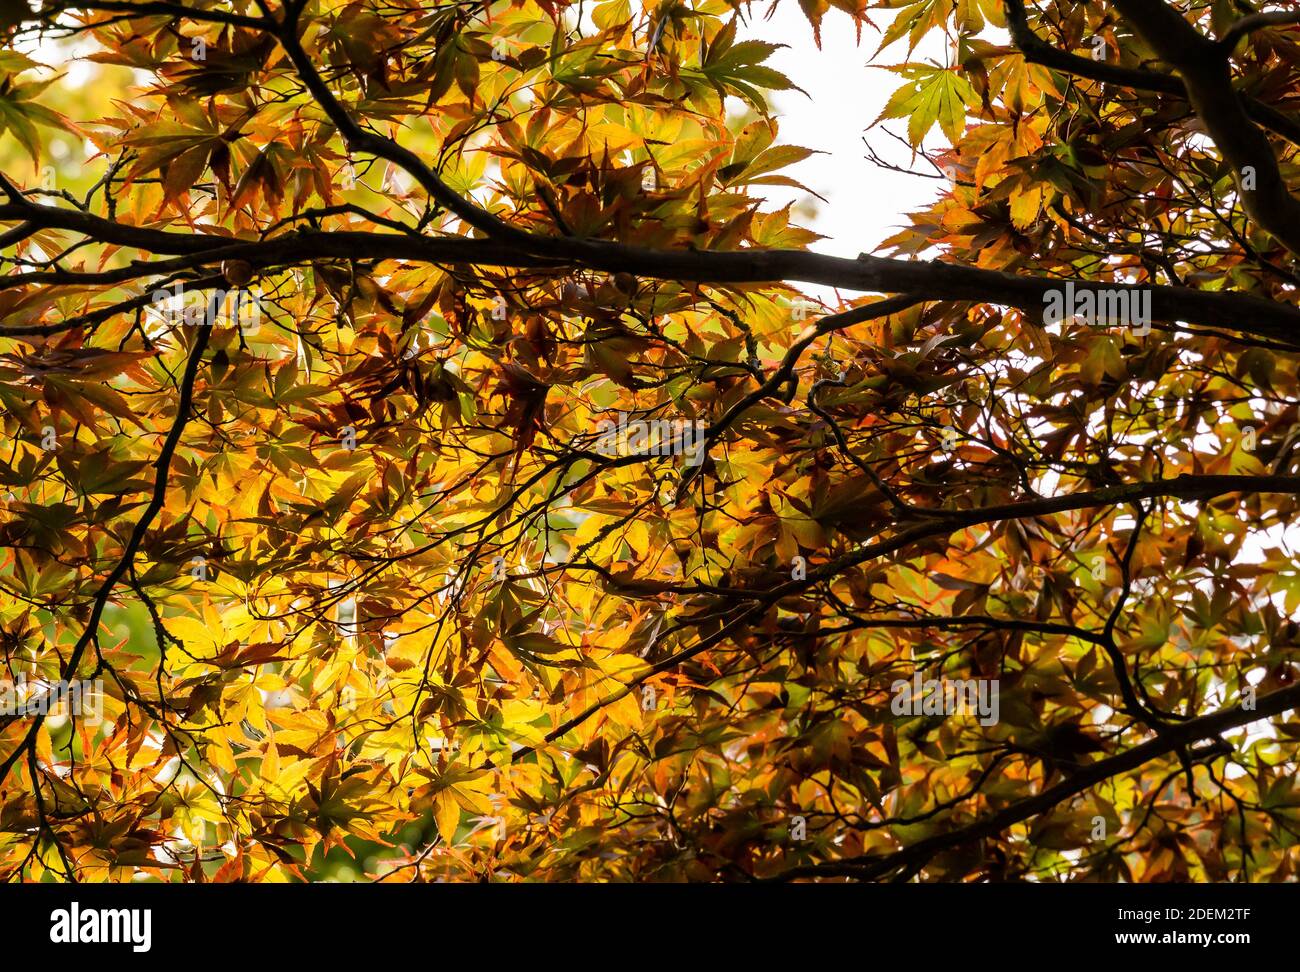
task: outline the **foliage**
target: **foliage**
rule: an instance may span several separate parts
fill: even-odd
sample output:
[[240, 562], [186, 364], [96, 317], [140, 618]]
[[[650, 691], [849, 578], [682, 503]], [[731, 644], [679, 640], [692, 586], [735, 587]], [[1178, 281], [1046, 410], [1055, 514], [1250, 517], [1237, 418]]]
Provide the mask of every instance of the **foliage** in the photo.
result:
[[[8, 447], [0, 458], [0, 636], [9, 678], [103, 680], [103, 717], [0, 715], [0, 872], [12, 880], [638, 880], [857, 879], [1284, 880], [1294, 878], [1300, 578], [1290, 554], [1296, 495], [1300, 38], [1293, 21], [1230, 3], [953, 1], [800, 3], [813, 29], [858, 30], [865, 55], [903, 80], [877, 124], [903, 119], [919, 175], [941, 177], [939, 198], [876, 253], [846, 260], [809, 251], [817, 236], [762, 196], [815, 148], [783, 143], [767, 96], [799, 84], [766, 64], [776, 47], [737, 30], [750, 7], [714, 0], [635, 9], [627, 0], [424, 3], [413, 0], [109, 0], [74, 5], [48, 0], [38, 14], [5, 9], [0, 94], [3, 165], [0, 398]], [[898, 712], [896, 684], [916, 676], [998, 681], [999, 719]], [[1044, 301], [1067, 283], [1150, 297], [1150, 331], [1109, 320], [1044, 320]], [[707, 457], [611, 451], [597, 430], [628, 420], [702, 424]], [[71, 38], [84, 84], [37, 63]], [[948, 63], [883, 60], [942, 35]], [[805, 283], [859, 296], [811, 309]], [[52, 139], [91, 147], [85, 165], [50, 154]]]

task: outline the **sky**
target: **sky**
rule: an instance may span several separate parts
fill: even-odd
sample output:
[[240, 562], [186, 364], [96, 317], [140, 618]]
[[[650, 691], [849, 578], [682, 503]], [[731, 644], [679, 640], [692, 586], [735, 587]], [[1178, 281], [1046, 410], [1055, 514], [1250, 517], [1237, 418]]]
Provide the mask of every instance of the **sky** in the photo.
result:
[[[909, 166], [912, 153], [878, 127], [869, 129], [903, 78], [878, 66], [925, 59], [944, 61], [943, 35], [926, 38], [910, 58], [904, 45], [898, 43], [874, 58], [875, 66], [869, 66], [881, 36], [866, 26], [859, 45], [849, 16], [833, 9], [823, 19], [821, 50], [815, 46], [811, 27], [797, 3], [785, 0], [769, 20], [761, 19], [762, 4], [755, 4], [753, 18], [742, 36], [788, 45], [765, 62], [788, 76], [808, 94], [793, 91], [776, 93], [771, 97], [780, 125], [779, 141], [821, 151], [785, 171], [827, 200], [805, 224], [828, 238], [811, 247], [820, 252], [849, 258], [871, 249], [906, 223], [905, 214], [931, 203], [942, 184], [937, 180], [898, 173], [878, 167], [868, 160], [864, 137], [879, 156], [896, 165]], [[803, 191], [766, 186], [768, 198], [780, 203], [808, 200]], [[872, 11], [872, 20], [883, 31], [892, 19], [890, 12]], [[905, 120], [892, 120], [884, 124], [898, 136], [905, 130]], [[917, 170], [930, 171], [928, 164], [918, 159]]]

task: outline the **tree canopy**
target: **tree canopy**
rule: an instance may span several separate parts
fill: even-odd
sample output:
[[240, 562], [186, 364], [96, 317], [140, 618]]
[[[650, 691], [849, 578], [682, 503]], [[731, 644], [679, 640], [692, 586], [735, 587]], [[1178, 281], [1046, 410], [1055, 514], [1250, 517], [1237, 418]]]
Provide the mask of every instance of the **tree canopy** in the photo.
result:
[[[934, 179], [935, 199], [882, 245], [819, 238], [796, 209], [767, 201], [814, 150], [784, 141], [769, 96], [801, 83], [770, 67], [760, 5], [734, 0], [469, 0], [435, 5], [421, 0], [6, 0], [0, 12], [0, 408], [0, 633], [10, 706], [0, 718], [0, 874], [9, 880], [293, 881], [298, 880], [1292, 880], [1297, 866], [1300, 575], [1293, 560], [1300, 431], [1300, 15], [1235, 0], [799, 0], [812, 32], [855, 31], [865, 72], [888, 69], [902, 82], [876, 124], [909, 142], [915, 177]], [[925, 685], [993, 688], [994, 711], [948, 706]], [[50, 694], [75, 681], [94, 697], [58, 708]], [[914, 53], [942, 37], [943, 60]]]

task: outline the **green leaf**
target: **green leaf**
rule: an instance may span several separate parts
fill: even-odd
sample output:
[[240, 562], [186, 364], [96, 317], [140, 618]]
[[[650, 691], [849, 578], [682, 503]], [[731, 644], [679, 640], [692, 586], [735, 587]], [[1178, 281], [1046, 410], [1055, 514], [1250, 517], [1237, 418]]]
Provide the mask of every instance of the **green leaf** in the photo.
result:
[[964, 128], [967, 101], [973, 98], [973, 92], [968, 82], [953, 70], [922, 65], [905, 65], [900, 71], [910, 78], [910, 82], [894, 92], [878, 119], [908, 117], [908, 141], [914, 147], [918, 148], [929, 131], [937, 121], [949, 141], [954, 143], [959, 140]]

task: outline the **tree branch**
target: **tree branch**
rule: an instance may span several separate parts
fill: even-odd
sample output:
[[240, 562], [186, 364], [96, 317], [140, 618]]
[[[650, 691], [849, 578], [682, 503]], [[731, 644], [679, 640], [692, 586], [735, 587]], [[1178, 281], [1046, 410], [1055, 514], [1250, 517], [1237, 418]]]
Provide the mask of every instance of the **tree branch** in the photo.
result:
[[304, 263], [319, 259], [392, 259], [445, 264], [562, 269], [573, 266], [668, 280], [718, 284], [800, 281], [862, 292], [907, 295], [926, 300], [959, 300], [1006, 305], [1041, 318], [1049, 291], [1059, 291], [1072, 281], [1076, 289], [1099, 289], [1136, 294], [1150, 290], [1153, 320], [1220, 328], [1300, 346], [1300, 308], [1245, 294], [1196, 290], [1192, 288], [1019, 275], [937, 261], [904, 260], [862, 255], [855, 260], [798, 250], [656, 250], [606, 241], [536, 237], [547, 244], [521, 249], [509, 241], [440, 237], [418, 238], [408, 234], [301, 230], [260, 241], [241, 242], [228, 237], [176, 233], [131, 226], [71, 210], [27, 203], [22, 205], [0, 205], [0, 221], [13, 220], [80, 233], [96, 241], [140, 248], [147, 252], [189, 255], [191, 260], [136, 265], [136, 270], [111, 279], [124, 279], [240, 259], [259, 269]]
[[[1190, 103], [1234, 172], [1244, 210], [1255, 222], [1295, 255], [1300, 255], [1300, 201], [1290, 194], [1270, 143], [1247, 115], [1232, 83], [1230, 66], [1222, 48], [1199, 33], [1182, 15], [1159, 0], [1115, 0], [1115, 5], [1152, 49], [1179, 72], [1186, 86]], [[1248, 172], [1253, 176], [1254, 188], [1246, 189], [1243, 182]]]
[[1300, 24], [1300, 11], [1266, 11], [1246, 16], [1233, 23], [1218, 42], [1219, 50], [1229, 54], [1240, 40], [1256, 30], [1274, 26]]
[[[1171, 94], [1184, 99], [1188, 98], [1186, 84], [1175, 75], [1111, 64], [1072, 54], [1048, 43], [1034, 33], [1028, 22], [1024, 0], [1006, 0], [1005, 6], [1008, 28], [1013, 42], [1028, 62], [1055, 69], [1071, 75], [1129, 88]], [[1241, 96], [1245, 109], [1254, 121], [1293, 144], [1300, 147], [1300, 122], [1252, 97]]]
[[[199, 327], [194, 330], [194, 339], [179, 386], [176, 415], [154, 464], [156, 471], [151, 499], [132, 530], [121, 557], [105, 578], [94, 597], [88, 619], [82, 634], [74, 645], [63, 668], [63, 679], [67, 680], [74, 675], [86, 649], [96, 637], [103, 612], [117, 584], [128, 571], [153, 521], [165, 503], [172, 458], [189, 419], [198, 369], [211, 335], [211, 327]], [[4, 783], [12, 767], [25, 749], [33, 746], [45, 717], [44, 712], [36, 715], [24, 739], [0, 764], [0, 784]]]
[[1259, 698], [1255, 707], [1248, 710], [1239, 705], [1195, 718], [1168, 728], [1165, 733], [1119, 754], [1086, 766], [1054, 786], [1034, 796], [1016, 802], [987, 818], [964, 827], [921, 840], [896, 852], [880, 857], [864, 857], [797, 867], [767, 880], [782, 881], [803, 877], [845, 876], [866, 880], [878, 879], [904, 867], [915, 874], [939, 853], [975, 841], [998, 835], [1009, 827], [1052, 809], [1065, 800], [1105, 780], [1200, 740], [1218, 738], [1223, 732], [1300, 707], [1300, 685], [1295, 685]]

